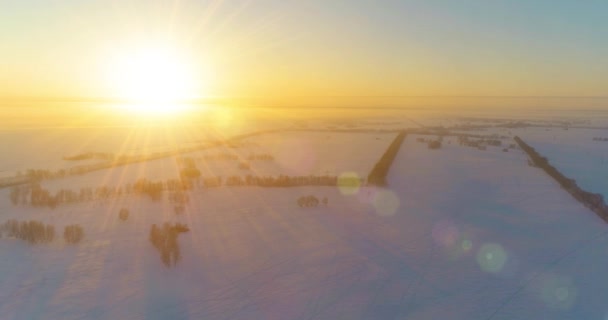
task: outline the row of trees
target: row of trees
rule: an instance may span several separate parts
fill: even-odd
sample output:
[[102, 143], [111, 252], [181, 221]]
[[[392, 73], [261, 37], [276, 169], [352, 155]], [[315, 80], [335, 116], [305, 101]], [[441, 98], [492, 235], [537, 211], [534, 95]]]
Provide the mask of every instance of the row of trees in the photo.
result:
[[440, 149], [442, 145], [442, 141], [440, 140], [432, 140], [428, 142], [428, 148], [433, 150], [438, 149]]
[[248, 175], [244, 177], [238, 176], [231, 176], [226, 179], [225, 184], [227, 186], [249, 186], [272, 187], [282, 187], [307, 186], [336, 186], [339, 180], [337, 176], [332, 176], [328, 175], [318, 176], [311, 175], [307, 176], [291, 176], [281, 175], [276, 177], [270, 176], [260, 176]]
[[69, 225], [65, 227], [64, 232], [64, 238], [67, 243], [74, 244], [79, 243], [84, 237], [84, 229], [79, 225], [75, 224], [73, 225]]
[[466, 136], [460, 136], [458, 137], [459, 145], [464, 146], [470, 147], [477, 148], [481, 150], [485, 150], [487, 145], [488, 146], [493, 146], [498, 147], [502, 146], [502, 141], [498, 139], [490, 139], [492, 138], [484, 139], [470, 139]]
[[132, 184], [127, 184], [123, 187], [115, 186], [102, 186], [95, 188], [88, 187], [77, 190], [63, 189], [53, 192], [44, 188], [39, 184], [35, 184], [13, 187], [9, 193], [9, 199], [13, 205], [30, 205], [38, 207], [44, 207], [55, 208], [60, 205], [70, 204], [93, 201], [102, 201], [126, 195], [143, 195], [155, 201], [161, 200], [164, 193], [168, 193], [168, 200], [177, 205], [183, 205], [189, 202], [188, 192], [194, 189], [227, 186], [289, 187], [302, 186], [357, 186], [363, 184], [364, 180], [356, 177], [346, 178], [329, 175], [289, 176], [285, 175], [273, 176], [256, 176], [252, 175], [240, 176], [233, 175], [226, 178], [218, 177], [213, 177], [189, 179], [170, 179], [163, 181], [154, 181], [143, 178]]
[[161, 260], [167, 267], [173, 266], [181, 259], [181, 253], [177, 239], [178, 235], [181, 233], [188, 232], [189, 228], [184, 224], [177, 223], [173, 225], [166, 222], [160, 227], [155, 224], [150, 227], [149, 239], [153, 246], [159, 251]]
[[514, 139], [518, 144], [530, 157], [534, 165], [544, 170], [549, 175], [559, 183], [561, 187], [571, 194], [577, 200], [600, 216], [603, 219], [608, 222], [608, 207], [605, 202], [602, 195], [585, 191], [578, 186], [575, 180], [567, 177], [549, 163], [548, 159], [542, 156], [532, 147], [527, 144], [520, 138], [516, 136]]
[[24, 172], [18, 172], [16, 177], [25, 177], [33, 181], [39, 181], [43, 180], [48, 179], [62, 178], [69, 174], [69, 171], [64, 169], [57, 170], [37, 169], [28, 169]]
[[440, 149], [442, 145], [443, 139], [443, 138], [444, 137], [440, 136], [436, 139], [427, 139], [420, 137], [416, 139], [417, 142], [422, 143], [426, 143], [428, 148], [431, 149]]
[[257, 154], [253, 153], [246, 156], [244, 156], [234, 153], [220, 153], [218, 154], [208, 154], [203, 156], [199, 158], [187, 157], [181, 157], [177, 159], [177, 163], [181, 165], [186, 162], [194, 163], [196, 161], [238, 161], [247, 160], [251, 161], [255, 160], [260, 161], [271, 161], [275, 159], [271, 154], [267, 153], [261, 153]]
[[71, 156], [65, 156], [64, 155], [63, 160], [70, 161], [78, 161], [94, 159], [105, 160], [110, 161], [108, 160], [113, 160], [117, 157], [115, 155], [111, 153], [91, 152], [86, 152], [88, 153], [83, 153]]
[[140, 179], [132, 184], [126, 184], [124, 188], [115, 186], [102, 186], [95, 188], [88, 187], [77, 190], [61, 189], [53, 193], [49, 190], [44, 188], [39, 184], [34, 184], [22, 186], [16, 186], [11, 189], [8, 196], [13, 205], [30, 205], [34, 206], [55, 208], [59, 205], [100, 200], [106, 200], [124, 195], [137, 194], [147, 196], [154, 200], [159, 200], [162, 196], [163, 191], [180, 192], [191, 190], [193, 186], [192, 182], [187, 180], [171, 179], [164, 181], [152, 181], [145, 179]]
[[375, 185], [382, 186], [386, 185], [386, 177], [391, 166], [406, 136], [406, 132], [400, 132], [388, 148], [384, 154], [376, 164], [372, 170], [368, 177], [368, 183]]
[[[0, 227], [0, 234], [5, 234], [9, 237], [13, 237], [21, 240], [26, 241], [30, 244], [43, 244], [52, 242], [55, 237], [55, 227], [49, 224], [45, 224], [39, 221], [32, 220], [28, 221], [9, 220]], [[64, 239], [66, 243], [74, 244], [80, 242], [84, 237], [84, 229], [79, 225], [74, 225], [65, 226], [64, 233]]]
[[7, 237], [12, 237], [26, 241], [30, 244], [40, 244], [52, 242], [55, 236], [55, 230], [54, 226], [42, 223], [42, 222], [33, 220], [29, 221], [8, 220], [2, 227], [2, 233], [6, 233]]

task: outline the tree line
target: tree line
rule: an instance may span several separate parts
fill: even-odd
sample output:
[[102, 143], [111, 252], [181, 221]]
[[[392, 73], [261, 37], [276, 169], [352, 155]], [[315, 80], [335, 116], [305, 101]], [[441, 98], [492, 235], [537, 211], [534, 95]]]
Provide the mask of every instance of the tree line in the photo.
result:
[[532, 147], [527, 144], [520, 138], [516, 136], [514, 139], [520, 147], [520, 148], [526, 152], [535, 166], [542, 169], [550, 176], [559, 183], [561, 187], [565, 189], [569, 193], [577, 200], [588, 208], [594, 212], [608, 223], [608, 207], [605, 202], [603, 196], [600, 194], [588, 192], [579, 187], [575, 180], [567, 177], [549, 163], [548, 159], [542, 156]]
[[382, 186], [386, 185], [386, 177], [391, 166], [406, 136], [406, 132], [403, 131], [399, 133], [388, 148], [383, 155], [375, 165], [368, 177], [368, 183], [373, 185]]
[[480, 150], [486, 150], [486, 146], [502, 147], [502, 141], [499, 139], [494, 139], [490, 138], [484, 139], [469, 139], [468, 137], [464, 136], [460, 136], [459, 135], [458, 140], [460, 146], [465, 146], [479, 149]]
[[146, 196], [154, 200], [161, 200], [163, 192], [180, 192], [192, 190], [193, 186], [193, 182], [186, 180], [174, 179], [170, 179], [163, 181], [153, 181], [143, 178], [131, 184], [129, 183], [123, 187], [117, 186], [83, 187], [78, 190], [65, 189], [61, 189], [53, 193], [49, 190], [36, 183], [30, 185], [14, 186], [10, 191], [8, 196], [13, 205], [30, 205], [38, 207], [45, 207], [54, 208], [59, 205], [104, 200], [108, 200], [112, 198], [133, 194]]
[[37, 207], [47, 207], [53, 209], [61, 205], [95, 201], [104, 201], [123, 196], [134, 195], [139, 195], [147, 197], [154, 201], [162, 200], [164, 194], [168, 194], [169, 200], [179, 205], [185, 204], [190, 200], [186, 193], [195, 189], [212, 188], [225, 186], [232, 187], [281, 187], [316, 186], [361, 185], [364, 180], [356, 177], [348, 178], [339, 178], [336, 176], [328, 175], [290, 176], [285, 175], [273, 176], [257, 176], [253, 175], [241, 176], [232, 175], [226, 178], [218, 177], [207, 177], [172, 179], [155, 181], [144, 178], [139, 179], [133, 183], [128, 183], [123, 186], [113, 186], [85, 187], [75, 190], [63, 188], [53, 192], [37, 183], [12, 187], [8, 195], [12, 205], [29, 205]]

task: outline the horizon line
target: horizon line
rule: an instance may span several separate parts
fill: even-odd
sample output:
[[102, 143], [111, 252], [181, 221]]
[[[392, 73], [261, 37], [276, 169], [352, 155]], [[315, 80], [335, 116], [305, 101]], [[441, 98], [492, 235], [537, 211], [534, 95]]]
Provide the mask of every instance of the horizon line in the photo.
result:
[[[608, 95], [304, 95], [298, 96], [281, 97], [277, 99], [290, 99], [333, 98], [396, 98], [404, 99], [411, 98], [478, 98], [482, 99], [489, 98], [516, 99], [608, 99]], [[46, 101], [69, 102], [104, 102], [137, 103], [146, 103], [144, 102], [118, 98], [96, 97], [68, 97], [46, 96], [24, 96], [20, 97], [12, 96], [0, 96], [0, 101]], [[278, 100], [271, 98], [256, 96], [226, 97], [213, 96], [205, 98], [177, 100], [169, 103], [209, 103], [221, 101], [256, 100]]]

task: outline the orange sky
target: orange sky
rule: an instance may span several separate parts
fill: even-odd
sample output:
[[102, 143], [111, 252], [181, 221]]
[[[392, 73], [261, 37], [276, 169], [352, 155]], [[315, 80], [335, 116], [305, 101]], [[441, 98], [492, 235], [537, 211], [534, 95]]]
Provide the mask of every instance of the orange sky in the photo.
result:
[[5, 98], [109, 99], [122, 97], [115, 80], [109, 81], [107, 75], [111, 57], [149, 46], [169, 48], [179, 53], [193, 74], [199, 78], [195, 94], [204, 99], [222, 99], [284, 105], [305, 103], [310, 105], [345, 104], [362, 101], [395, 104], [408, 100], [401, 97], [436, 96], [608, 96], [608, 63], [605, 58], [608, 51], [605, 39], [607, 23], [596, 13], [602, 5], [569, 8], [567, 2], [555, 1], [531, 5], [515, 4], [507, 6], [475, 1], [461, 5], [443, 1], [386, 2], [382, 6], [372, 1], [338, 1], [329, 3], [320, 0], [305, 2], [268, 0], [256, 1], [72, 1], [59, 3], [17, 1], [3, 5], [0, 15], [0, 95]]

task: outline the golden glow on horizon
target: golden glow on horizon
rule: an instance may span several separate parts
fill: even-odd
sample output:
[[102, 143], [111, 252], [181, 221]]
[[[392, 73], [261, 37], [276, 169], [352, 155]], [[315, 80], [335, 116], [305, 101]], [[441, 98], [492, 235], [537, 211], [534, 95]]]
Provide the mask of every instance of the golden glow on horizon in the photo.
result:
[[205, 87], [204, 80], [208, 80], [208, 76], [195, 72], [201, 70], [185, 57], [172, 48], [159, 46], [153, 47], [143, 47], [132, 50], [125, 50], [114, 55], [110, 60], [107, 66], [107, 78], [110, 88], [117, 98], [128, 102], [119, 106], [123, 109], [139, 113], [164, 114], [184, 111], [188, 106], [182, 102], [200, 98]]
[[189, 104], [166, 102], [132, 102], [120, 104], [116, 104], [115, 107], [130, 112], [140, 115], [161, 116], [165, 116], [171, 114], [181, 113], [191, 109], [191, 107]]

